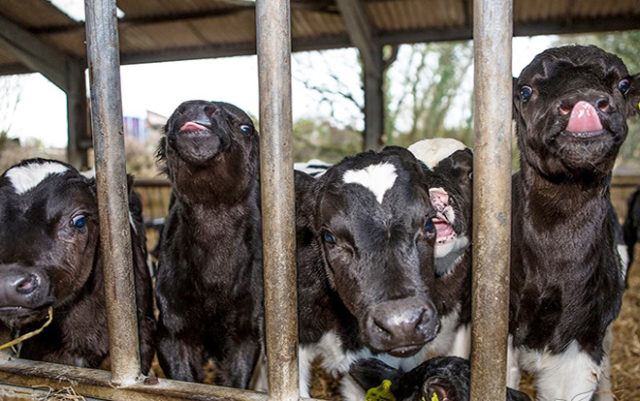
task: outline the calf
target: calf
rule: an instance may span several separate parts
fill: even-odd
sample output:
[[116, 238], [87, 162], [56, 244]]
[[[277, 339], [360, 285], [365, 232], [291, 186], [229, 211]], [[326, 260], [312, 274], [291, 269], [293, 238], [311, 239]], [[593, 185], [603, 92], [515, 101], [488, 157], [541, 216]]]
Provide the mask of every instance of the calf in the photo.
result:
[[[433, 249], [436, 238], [436, 228], [433, 220], [438, 212], [430, 205], [428, 189], [424, 185], [425, 173], [420, 163], [406, 149], [391, 147], [378, 153], [366, 152], [346, 159], [330, 168], [321, 176], [315, 179], [301, 172], [296, 172], [299, 323], [300, 327], [300, 384], [302, 396], [308, 396], [310, 363], [318, 356], [323, 356], [322, 366], [331, 373], [345, 373], [357, 358], [377, 355], [394, 364], [413, 367], [422, 361], [426, 352], [424, 345], [435, 337], [439, 329], [438, 311], [429, 291], [435, 277], [433, 259]], [[349, 392], [351, 388], [345, 385], [342, 390], [346, 399], [358, 399], [362, 394]]]
[[[383, 362], [375, 359], [370, 359], [359, 361], [350, 368], [350, 375], [365, 389], [369, 389], [368, 394], [377, 390], [385, 395], [392, 394], [397, 401], [468, 401], [470, 396], [470, 365], [467, 360], [457, 357], [439, 357], [428, 360], [412, 370], [407, 372], [390, 367]], [[519, 391], [507, 388], [506, 401], [531, 401], [527, 395]], [[389, 384], [380, 384], [387, 380]]]
[[513, 176], [513, 187], [510, 316], [509, 384], [513, 387], [519, 383], [518, 366], [535, 374], [538, 400], [590, 400], [600, 379], [606, 379], [608, 362], [608, 351], [603, 344], [609, 327], [619, 312], [626, 268], [617, 249], [620, 228], [609, 198], [611, 171], [618, 151], [627, 134], [626, 118], [637, 109], [640, 80], [638, 75], [631, 77], [621, 59], [593, 46], [566, 46], [547, 50], [534, 58], [514, 83], [514, 116], [516, 121], [518, 146], [521, 154], [521, 170]]
[[[10, 329], [13, 336], [31, 331], [41, 326], [49, 308], [53, 307], [53, 322], [40, 334], [18, 345], [20, 356], [25, 358], [95, 368], [108, 356], [109, 348], [101, 252], [99, 244], [99, 227], [95, 180], [82, 175], [72, 166], [54, 160], [30, 159], [9, 168], [0, 178], [0, 324]], [[136, 194], [130, 191], [131, 209], [131, 230], [136, 297], [137, 303], [142, 371], [147, 373], [153, 357], [152, 334], [154, 327], [151, 288], [141, 211], [136, 205]]]
[[188, 100], [180, 105], [167, 122], [165, 135], [161, 140], [159, 156], [171, 181], [174, 197], [161, 235], [156, 289], [159, 314], [157, 341], [160, 366], [169, 378], [188, 381], [204, 381], [206, 358], [213, 357], [217, 363], [215, 379], [217, 384], [246, 388], [259, 353], [263, 322], [263, 297], [260, 220], [258, 135], [249, 116], [235, 106], [226, 103]]
[[436, 339], [429, 345], [430, 354], [434, 356], [453, 355], [468, 358], [470, 351], [471, 292], [471, 248], [472, 178], [473, 156], [471, 150], [457, 140], [446, 138], [421, 140], [407, 148], [428, 167], [426, 171], [426, 185], [429, 189], [430, 199], [437, 212], [434, 222], [438, 236], [435, 245], [435, 265], [436, 279], [434, 283], [433, 296], [437, 304], [442, 323], [442, 328]]

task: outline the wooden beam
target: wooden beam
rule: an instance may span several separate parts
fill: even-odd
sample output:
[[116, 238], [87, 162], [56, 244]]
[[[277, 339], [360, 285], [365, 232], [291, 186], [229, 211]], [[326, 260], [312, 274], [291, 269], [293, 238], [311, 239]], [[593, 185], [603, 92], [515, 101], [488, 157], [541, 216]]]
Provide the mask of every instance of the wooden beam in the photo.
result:
[[31, 69], [40, 72], [63, 90], [67, 90], [69, 86], [66, 73], [67, 67], [67, 63], [70, 57], [58, 49], [48, 44], [18, 25], [6, 18], [0, 15], [0, 42], [10, 49], [20, 60], [24, 64]]
[[83, 170], [89, 167], [88, 162], [88, 153], [86, 148], [83, 143], [91, 139], [88, 121], [85, 71], [84, 66], [84, 61], [76, 61], [68, 65], [68, 76], [69, 88], [66, 92], [67, 98], [68, 145], [67, 148], [67, 157], [68, 163]]
[[[599, 19], [574, 19], [570, 24], [566, 21], [537, 21], [522, 23], [516, 23], [514, 29], [514, 36], [535, 36], [540, 35], [623, 31], [627, 30], [640, 29], [640, 15], [625, 17], [615, 17]], [[250, 55], [255, 55], [255, 42], [242, 42], [242, 43], [209, 45], [190, 48], [180, 48], [151, 51], [125, 53], [121, 55], [121, 65], [224, 57]], [[417, 43], [450, 41], [471, 39], [471, 29], [468, 25], [441, 29], [419, 30], [397, 32], [379, 31], [374, 40], [375, 46]], [[301, 51], [322, 50], [351, 47], [353, 45], [348, 34], [335, 35], [316, 37], [292, 38], [292, 51], [296, 52]], [[37, 69], [16, 63], [0, 65], [0, 75], [5, 75], [37, 72]]]
[[[336, 3], [341, 13], [350, 38], [353, 44], [358, 48], [366, 69], [377, 68], [380, 64], [378, 59], [381, 53], [378, 47], [381, 47], [375, 44], [375, 29], [371, 23], [365, 8], [364, 3], [360, 0], [336, 0]], [[379, 71], [370, 70], [369, 73], [376, 73]]]

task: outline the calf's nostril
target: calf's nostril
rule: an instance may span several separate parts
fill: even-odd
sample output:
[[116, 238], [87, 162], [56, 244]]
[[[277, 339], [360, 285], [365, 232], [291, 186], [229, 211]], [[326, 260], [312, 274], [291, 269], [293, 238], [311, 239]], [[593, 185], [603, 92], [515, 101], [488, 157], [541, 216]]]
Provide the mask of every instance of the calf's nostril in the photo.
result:
[[560, 105], [562, 106], [559, 106], [559, 110], [562, 115], [566, 115], [570, 113], [572, 109], [572, 108], [564, 106]]
[[28, 276], [20, 281], [16, 285], [16, 291], [21, 294], [27, 294], [31, 293], [37, 289], [39, 282], [38, 277], [33, 274], [29, 274]]
[[608, 112], [610, 109], [610, 104], [609, 99], [605, 98], [601, 98], [596, 101], [596, 106], [603, 112]]

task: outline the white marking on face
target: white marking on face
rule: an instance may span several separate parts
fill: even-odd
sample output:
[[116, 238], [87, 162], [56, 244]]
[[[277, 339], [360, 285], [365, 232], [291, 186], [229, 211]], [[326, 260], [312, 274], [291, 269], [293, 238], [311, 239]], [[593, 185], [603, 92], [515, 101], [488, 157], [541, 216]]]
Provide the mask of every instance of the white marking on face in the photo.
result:
[[408, 149], [416, 158], [432, 169], [441, 161], [449, 156], [458, 150], [466, 149], [466, 146], [461, 142], [452, 138], [435, 138], [431, 139], [425, 139], [417, 142], [409, 146]]
[[524, 348], [519, 348], [519, 367], [536, 374], [537, 400], [561, 400], [584, 401], [591, 400], [593, 395], [597, 388], [602, 369], [580, 346], [574, 339], [561, 354], [553, 354], [547, 351], [535, 350]]
[[344, 173], [343, 178], [344, 184], [353, 183], [361, 185], [370, 190], [374, 195], [379, 203], [382, 204], [383, 198], [387, 190], [393, 187], [397, 176], [396, 170], [395, 166], [389, 163], [382, 163], [380, 164], [370, 165], [363, 169], [357, 170], [349, 170]]
[[40, 183], [48, 176], [52, 174], [61, 174], [69, 170], [68, 166], [55, 162], [49, 162], [39, 163], [35, 162], [22, 166], [11, 168], [5, 172], [5, 176], [9, 179], [18, 195], [22, 194], [37, 186]]

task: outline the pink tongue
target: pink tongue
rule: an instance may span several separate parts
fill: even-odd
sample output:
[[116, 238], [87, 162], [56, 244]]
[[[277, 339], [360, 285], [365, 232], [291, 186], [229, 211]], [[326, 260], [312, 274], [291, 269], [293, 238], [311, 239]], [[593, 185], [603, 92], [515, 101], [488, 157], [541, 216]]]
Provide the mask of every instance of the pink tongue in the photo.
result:
[[206, 130], [207, 128], [195, 122], [191, 121], [190, 121], [186, 123], [180, 128], [180, 131], [192, 130]]
[[603, 129], [601, 122], [595, 109], [591, 104], [585, 101], [580, 101], [574, 105], [570, 117], [566, 130], [572, 132], [579, 133], [599, 131]]

